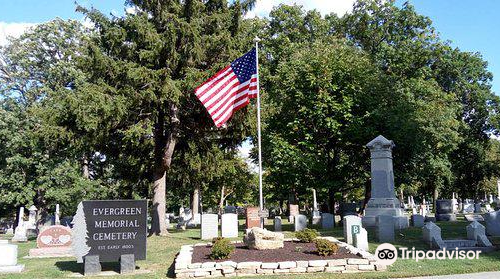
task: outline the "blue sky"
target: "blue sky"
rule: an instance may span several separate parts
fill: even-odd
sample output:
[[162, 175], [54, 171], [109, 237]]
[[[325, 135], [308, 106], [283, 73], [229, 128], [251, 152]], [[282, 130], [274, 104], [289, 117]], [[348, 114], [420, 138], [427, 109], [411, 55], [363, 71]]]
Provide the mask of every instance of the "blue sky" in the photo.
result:
[[[493, 89], [496, 93], [500, 94], [500, 54], [498, 50], [500, 45], [500, 17], [498, 13], [500, 9], [500, 1], [496, 0], [410, 0], [418, 12], [431, 18], [434, 25], [444, 39], [452, 41], [452, 45], [466, 51], [480, 52], [489, 63], [489, 70], [494, 73]], [[78, 19], [83, 19], [82, 15], [75, 12], [75, 5], [73, 0], [0, 0], [0, 45], [2, 41], [1, 37], [7, 34], [17, 35], [25, 26], [50, 20], [56, 17]], [[349, 10], [354, 0], [258, 0], [256, 9], [251, 15], [266, 15], [274, 5], [281, 3], [298, 3], [309, 9], [315, 8], [324, 13], [334, 12], [342, 14]], [[92, 6], [108, 14], [112, 13], [118, 15], [123, 14], [124, 8], [124, 0], [76, 0], [80, 4], [87, 7]], [[397, 0], [398, 5], [403, 4], [404, 0]]]

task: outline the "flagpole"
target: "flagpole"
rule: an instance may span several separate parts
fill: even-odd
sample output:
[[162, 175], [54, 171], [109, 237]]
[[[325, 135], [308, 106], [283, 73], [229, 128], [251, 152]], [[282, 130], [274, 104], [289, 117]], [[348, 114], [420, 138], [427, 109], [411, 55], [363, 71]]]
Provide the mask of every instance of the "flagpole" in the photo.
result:
[[[257, 85], [257, 123], [258, 145], [258, 156], [259, 178], [259, 205], [261, 212], [264, 208], [263, 203], [262, 178], [262, 166], [261, 143], [261, 127], [260, 104], [260, 84], [259, 86], [260, 80], [259, 72], [258, 49], [258, 44], [261, 39], [256, 36], [254, 39], [255, 44], [256, 56], [256, 63]], [[261, 218], [261, 228], [265, 227], [264, 226], [264, 220], [265, 219]]]

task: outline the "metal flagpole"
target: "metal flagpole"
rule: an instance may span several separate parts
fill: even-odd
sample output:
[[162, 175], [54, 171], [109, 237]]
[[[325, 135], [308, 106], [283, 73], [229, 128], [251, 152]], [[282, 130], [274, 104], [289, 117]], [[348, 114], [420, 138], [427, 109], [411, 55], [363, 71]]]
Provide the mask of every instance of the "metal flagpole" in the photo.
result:
[[[256, 36], [254, 39], [255, 43], [256, 55], [256, 63], [257, 85], [257, 116], [258, 150], [258, 156], [259, 178], [259, 203], [260, 211], [263, 211], [264, 208], [263, 203], [262, 180], [262, 166], [261, 143], [261, 127], [260, 104], [260, 85], [259, 87], [260, 80], [259, 73], [258, 50], [258, 44], [261, 39]], [[265, 227], [264, 226], [263, 218], [260, 218], [261, 222], [261, 228]]]

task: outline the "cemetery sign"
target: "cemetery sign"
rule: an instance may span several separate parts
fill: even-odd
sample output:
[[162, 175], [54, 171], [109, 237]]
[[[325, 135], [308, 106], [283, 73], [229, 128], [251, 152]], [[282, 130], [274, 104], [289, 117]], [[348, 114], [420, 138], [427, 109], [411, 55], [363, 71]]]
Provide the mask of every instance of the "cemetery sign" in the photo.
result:
[[82, 263], [85, 256], [98, 256], [100, 262], [110, 262], [119, 261], [121, 255], [133, 254], [136, 261], [146, 259], [147, 217], [147, 200], [91, 200], [80, 202], [73, 220], [73, 246], [75, 254], [77, 258], [77, 262]]

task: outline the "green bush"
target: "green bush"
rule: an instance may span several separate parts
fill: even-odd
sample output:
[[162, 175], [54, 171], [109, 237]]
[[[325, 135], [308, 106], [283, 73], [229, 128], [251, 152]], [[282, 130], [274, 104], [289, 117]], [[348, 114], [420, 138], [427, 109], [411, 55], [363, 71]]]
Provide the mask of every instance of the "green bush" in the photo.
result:
[[328, 256], [334, 254], [338, 251], [338, 245], [325, 239], [315, 239], [314, 242], [316, 246], [316, 252], [321, 256]]
[[213, 260], [228, 259], [230, 255], [234, 250], [235, 248], [233, 244], [231, 243], [229, 239], [228, 239], [220, 237], [213, 239], [213, 244], [211, 250], [210, 258]]
[[300, 242], [304, 242], [309, 243], [311, 242], [319, 236], [319, 233], [314, 229], [304, 229], [306, 230], [296, 232], [295, 235], [296, 238], [299, 239]]

